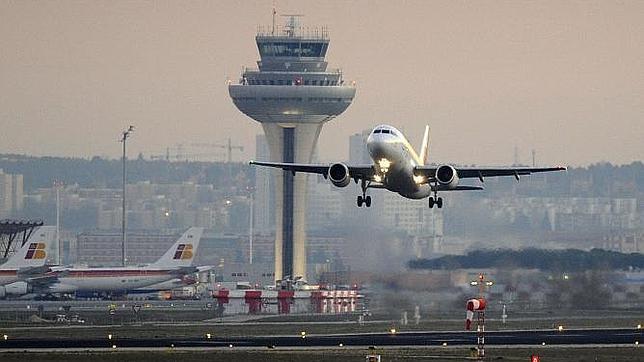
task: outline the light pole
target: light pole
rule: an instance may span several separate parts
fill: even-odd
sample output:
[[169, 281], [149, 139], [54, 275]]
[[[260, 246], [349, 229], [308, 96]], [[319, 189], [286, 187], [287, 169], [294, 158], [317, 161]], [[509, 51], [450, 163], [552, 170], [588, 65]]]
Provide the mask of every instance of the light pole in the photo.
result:
[[63, 182], [55, 179], [53, 185], [56, 190], [56, 244], [58, 248], [58, 265], [62, 265], [62, 247], [60, 241], [60, 190], [63, 186]]
[[134, 130], [134, 126], [130, 125], [127, 130], [122, 132], [122, 137], [119, 141], [123, 143], [122, 163], [122, 266], [126, 266], [126, 140], [131, 134]]
[[253, 262], [253, 238], [254, 228], [253, 230], [254, 218], [253, 210], [254, 206], [254, 197], [253, 199], [254, 190], [251, 190], [250, 194], [249, 211], [249, 220], [250, 218], [249, 225], [249, 262], [252, 266]]

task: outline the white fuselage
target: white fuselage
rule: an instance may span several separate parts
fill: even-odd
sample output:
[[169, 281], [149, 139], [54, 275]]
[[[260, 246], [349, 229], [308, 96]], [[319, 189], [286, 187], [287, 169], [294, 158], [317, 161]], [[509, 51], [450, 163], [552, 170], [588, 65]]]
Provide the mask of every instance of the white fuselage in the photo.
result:
[[49, 291], [53, 293], [68, 293], [81, 291], [116, 292], [131, 290], [148, 286], [176, 278], [175, 270], [126, 267], [127, 268], [89, 268], [69, 269], [62, 271], [58, 277], [58, 282], [49, 287]]
[[391, 126], [386, 125], [382, 125], [375, 128], [369, 136], [367, 140], [367, 147], [369, 154], [373, 161], [375, 166], [378, 178], [386, 189], [398, 193], [403, 196], [412, 199], [420, 199], [428, 197], [431, 192], [431, 187], [420, 179], [415, 179], [414, 170], [415, 167], [422, 164], [422, 161], [409, 143], [400, 131]]

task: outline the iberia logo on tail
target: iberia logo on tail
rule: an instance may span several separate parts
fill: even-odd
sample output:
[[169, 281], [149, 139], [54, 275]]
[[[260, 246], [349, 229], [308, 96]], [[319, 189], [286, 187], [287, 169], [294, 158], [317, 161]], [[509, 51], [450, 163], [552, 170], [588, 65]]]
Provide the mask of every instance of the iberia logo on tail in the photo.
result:
[[45, 243], [30, 243], [28, 250], [26, 254], [25, 259], [43, 259], [47, 256], [46, 255], [45, 249], [46, 247]]
[[192, 244], [179, 244], [175, 252], [173, 259], [175, 260], [179, 259], [182, 260], [191, 259], [193, 256], [193, 248]]

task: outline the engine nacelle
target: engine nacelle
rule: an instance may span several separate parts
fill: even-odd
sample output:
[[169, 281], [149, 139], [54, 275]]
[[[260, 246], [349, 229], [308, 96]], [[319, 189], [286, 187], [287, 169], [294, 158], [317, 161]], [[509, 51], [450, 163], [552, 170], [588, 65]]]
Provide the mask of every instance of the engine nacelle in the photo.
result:
[[459, 178], [456, 170], [453, 166], [447, 165], [440, 165], [436, 170], [436, 178], [439, 184], [451, 189], [457, 187], [459, 183]]
[[351, 179], [349, 173], [349, 168], [343, 163], [335, 163], [330, 166], [328, 172], [328, 177], [334, 186], [339, 187], [345, 187], [349, 184]]
[[31, 292], [31, 288], [30, 288], [29, 284], [23, 281], [18, 281], [20, 282], [15, 282], [4, 286], [0, 286], [0, 298], [3, 298], [9, 295], [23, 295]]
[[50, 286], [49, 285], [48, 291], [52, 293], [71, 293], [76, 292], [77, 288], [76, 286], [65, 284], [60, 283], [56, 283]]

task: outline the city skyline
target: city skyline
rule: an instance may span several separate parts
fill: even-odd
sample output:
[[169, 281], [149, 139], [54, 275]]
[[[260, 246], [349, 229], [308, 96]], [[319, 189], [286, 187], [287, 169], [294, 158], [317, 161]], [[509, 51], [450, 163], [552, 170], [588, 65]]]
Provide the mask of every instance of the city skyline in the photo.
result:
[[[603, 161], [621, 164], [643, 159], [644, 75], [639, 61], [644, 57], [644, 25], [638, 21], [644, 13], [644, 4], [639, 2], [607, 3], [603, 2], [475, 3], [430, 2], [336, 2], [326, 3], [283, 1], [277, 3], [278, 13], [304, 13], [307, 26], [328, 26], [333, 41], [328, 54], [329, 63], [342, 66], [348, 81], [357, 81], [357, 97], [347, 112], [326, 126], [318, 140], [321, 160], [348, 159], [347, 138], [380, 123], [392, 123], [411, 135], [411, 144], [418, 145], [425, 122], [433, 128], [430, 160], [472, 164], [512, 164], [516, 145], [521, 163], [531, 164], [530, 150], [536, 149], [538, 164], [586, 165]], [[162, 154], [176, 143], [223, 142], [230, 137], [245, 148], [236, 161], [253, 159], [255, 137], [262, 129], [237, 111], [227, 95], [226, 79], [236, 83], [240, 75], [239, 64], [251, 67], [258, 54], [253, 42], [258, 25], [270, 25], [272, 2], [196, 2], [187, 4], [150, 2], [78, 3], [3, 2], [0, 6], [0, 42], [5, 50], [0, 58], [0, 121], [6, 134], [0, 152], [87, 157], [98, 155], [117, 158], [121, 148], [117, 141], [120, 130], [133, 123], [138, 129], [129, 145], [128, 156]]]

